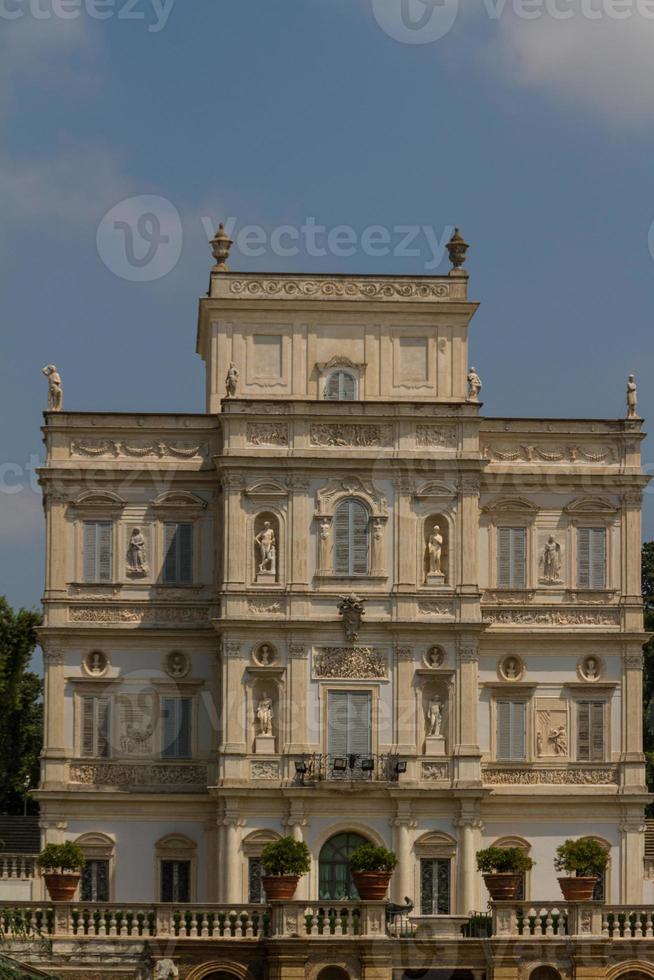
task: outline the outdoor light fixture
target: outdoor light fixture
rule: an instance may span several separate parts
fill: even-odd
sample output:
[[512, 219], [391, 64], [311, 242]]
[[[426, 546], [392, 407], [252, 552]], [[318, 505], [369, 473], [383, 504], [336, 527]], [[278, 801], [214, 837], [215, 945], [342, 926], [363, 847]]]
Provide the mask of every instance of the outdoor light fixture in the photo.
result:
[[336, 757], [333, 761], [333, 765], [332, 767], [334, 772], [345, 772], [347, 769], [347, 760], [343, 757]]
[[308, 767], [305, 761], [301, 760], [302, 761], [295, 761], [295, 768], [296, 774], [301, 775], [306, 775]]
[[361, 767], [362, 771], [370, 772], [374, 770], [375, 766], [374, 758], [370, 757], [362, 758]]
[[403, 760], [399, 760], [396, 764], [395, 770], [398, 775], [404, 773], [406, 773], [407, 769], [407, 762]]

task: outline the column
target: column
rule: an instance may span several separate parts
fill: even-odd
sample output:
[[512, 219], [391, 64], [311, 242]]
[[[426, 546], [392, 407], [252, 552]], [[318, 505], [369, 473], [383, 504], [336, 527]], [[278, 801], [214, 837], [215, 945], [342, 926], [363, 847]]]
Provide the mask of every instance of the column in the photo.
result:
[[459, 641], [456, 710], [456, 744], [453, 751], [455, 768], [454, 777], [456, 787], [480, 786], [481, 782], [481, 770], [480, 765], [481, 755], [478, 743], [478, 670], [479, 660], [477, 636], [462, 636]]
[[409, 813], [407, 805], [398, 803], [397, 816], [392, 822], [394, 843], [393, 848], [398, 858], [398, 864], [392, 879], [393, 900], [398, 904], [403, 904], [406, 896], [414, 900], [414, 862], [411, 855], [411, 831], [416, 827], [416, 822]]
[[[290, 831], [294, 839], [299, 842], [304, 841], [304, 829], [307, 825], [308, 821], [305, 816], [303, 802], [300, 800], [291, 800], [289, 803], [289, 811], [286, 821], [286, 826]], [[296, 892], [296, 899], [303, 901], [308, 899], [308, 875], [302, 875], [299, 880]]]
[[459, 868], [458, 881], [459, 885], [458, 898], [458, 911], [460, 915], [465, 915], [480, 908], [480, 877], [476, 868], [476, 854], [480, 847], [480, 834], [483, 826], [477, 814], [470, 809], [466, 809], [456, 821], [456, 825], [459, 829], [459, 841], [458, 862]]
[[232, 905], [238, 905], [243, 901], [242, 892], [242, 859], [240, 840], [240, 831], [241, 819], [239, 813], [234, 811], [230, 805], [225, 810], [223, 818], [223, 835], [224, 847], [222, 859], [222, 872], [224, 877], [223, 896], [223, 902]]

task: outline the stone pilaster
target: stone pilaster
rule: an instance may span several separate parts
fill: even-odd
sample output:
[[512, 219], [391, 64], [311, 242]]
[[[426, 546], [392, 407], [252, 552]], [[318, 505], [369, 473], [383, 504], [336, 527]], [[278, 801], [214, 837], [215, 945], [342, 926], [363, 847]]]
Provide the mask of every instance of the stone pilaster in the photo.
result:
[[472, 911], [480, 908], [480, 877], [476, 868], [476, 853], [480, 848], [483, 825], [479, 817], [477, 806], [473, 804], [463, 803], [460, 817], [454, 822], [459, 830], [458, 866], [459, 872], [457, 910], [458, 914], [465, 915]]
[[478, 743], [478, 683], [479, 655], [477, 638], [462, 636], [459, 641], [458, 656], [458, 680], [456, 696], [456, 713], [454, 757], [454, 778], [456, 787], [479, 786], [481, 781], [481, 755]]
[[394, 665], [395, 677], [394, 693], [395, 715], [395, 751], [401, 755], [413, 755], [416, 750], [416, 709], [415, 696], [413, 688], [413, 679], [415, 668], [413, 647], [407, 645], [399, 644], [395, 646], [395, 661]]
[[245, 514], [243, 509], [242, 498], [244, 480], [241, 474], [230, 472], [223, 475], [224, 510], [225, 518], [222, 529], [223, 539], [223, 569], [225, 588], [234, 590], [243, 589], [246, 583], [246, 567], [247, 549], [250, 545], [247, 539]]
[[642, 648], [639, 643], [624, 645], [623, 654], [622, 691], [622, 727], [621, 780], [622, 792], [646, 792], [645, 783], [645, 759], [642, 749], [642, 704], [643, 658]]
[[43, 764], [42, 782], [50, 787], [54, 785], [64, 785], [66, 776], [64, 760], [67, 754], [65, 743], [65, 700], [64, 653], [63, 646], [55, 641], [43, 638], [41, 641], [44, 663], [44, 746], [42, 754]]
[[308, 647], [302, 642], [290, 642], [288, 650], [288, 667], [287, 720], [286, 729], [288, 741], [283, 750], [285, 754], [300, 754], [308, 752], [307, 714], [308, 682]]
[[230, 904], [237, 904], [243, 902], [242, 887], [242, 868], [243, 856], [241, 850], [241, 834], [242, 818], [240, 814], [239, 801], [231, 800], [225, 803], [220, 823], [220, 830], [219, 867], [221, 871], [222, 881], [219, 887], [221, 892], [220, 901]]
[[392, 886], [393, 900], [399, 904], [403, 904], [405, 896], [412, 896], [415, 892], [413, 877], [414, 862], [412, 858], [412, 832], [416, 825], [410, 810], [410, 803], [398, 802], [396, 816], [391, 822], [393, 830], [393, 848], [398, 858], [398, 864], [392, 880]]
[[644, 838], [645, 826], [641, 807], [626, 809], [620, 823], [620, 904], [642, 904], [643, 898]]
[[310, 481], [308, 477], [294, 474], [288, 481], [291, 490], [290, 505], [290, 534], [286, 538], [290, 540], [291, 560], [287, 564], [288, 581], [291, 591], [303, 591], [309, 587], [308, 570], [308, 553], [307, 530], [310, 525], [310, 509], [309, 495]]

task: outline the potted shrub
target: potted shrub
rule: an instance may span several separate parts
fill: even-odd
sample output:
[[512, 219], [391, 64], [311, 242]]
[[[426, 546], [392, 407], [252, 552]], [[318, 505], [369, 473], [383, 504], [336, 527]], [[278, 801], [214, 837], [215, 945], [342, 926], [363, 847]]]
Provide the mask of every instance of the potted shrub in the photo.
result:
[[605, 871], [608, 861], [609, 849], [597, 841], [589, 838], [582, 838], [577, 840], [569, 839], [557, 848], [554, 864], [556, 870], [568, 872], [569, 877], [559, 877], [558, 880], [565, 899], [569, 901], [590, 901], [599, 876]]
[[352, 852], [349, 859], [350, 870], [358, 892], [361, 899], [365, 901], [382, 901], [385, 897], [392, 874], [397, 864], [397, 858], [394, 852], [382, 847], [367, 843], [361, 845]]
[[73, 900], [80, 878], [80, 872], [86, 863], [83, 853], [79, 846], [70, 841], [63, 844], [49, 844], [40, 853], [37, 859], [37, 863], [42, 872], [46, 887], [52, 900], [65, 902]]
[[287, 836], [267, 844], [262, 851], [261, 862], [263, 872], [262, 879], [262, 884], [268, 900], [289, 900], [293, 898], [300, 876], [306, 874], [310, 867], [310, 853], [305, 842], [295, 840], [292, 836]]
[[534, 861], [518, 847], [491, 847], [477, 852], [477, 869], [482, 872], [486, 887], [492, 900], [497, 901], [516, 899], [522, 875], [533, 867]]

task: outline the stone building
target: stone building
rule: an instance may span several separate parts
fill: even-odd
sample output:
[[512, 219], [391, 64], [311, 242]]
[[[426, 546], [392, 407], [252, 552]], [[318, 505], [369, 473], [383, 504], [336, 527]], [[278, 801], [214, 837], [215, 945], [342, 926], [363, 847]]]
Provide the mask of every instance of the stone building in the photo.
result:
[[[88, 857], [78, 901], [85, 909], [150, 906], [163, 924], [150, 936], [178, 936], [172, 956], [184, 977], [280, 975], [374, 977], [430, 966], [434, 977], [654, 977], [641, 950], [652, 948], [650, 912], [618, 956], [599, 908], [647, 909], [654, 896], [644, 853], [645, 772], [641, 738], [642, 620], [640, 577], [642, 422], [633, 408], [620, 420], [488, 418], [481, 415], [480, 378], [468, 364], [468, 329], [478, 305], [469, 300], [464, 243], [457, 235], [450, 244], [452, 271], [437, 278], [230, 273], [220, 257], [199, 308], [197, 349], [207, 369], [205, 414], [45, 413], [46, 462], [40, 473], [48, 525], [44, 623], [46, 721], [40, 801], [44, 842], [78, 840]], [[257, 931], [217, 953], [199, 908], [228, 908], [246, 916], [265, 904], [258, 861], [265, 843], [287, 833], [308, 843], [313, 863], [297, 894], [296, 912], [274, 927], [278, 953], [253, 953]], [[390, 898], [416, 907], [402, 939], [369, 909], [369, 927], [334, 946], [303, 927], [333, 903], [348, 910], [358, 899], [347, 868], [348, 853], [363, 839], [393, 847], [399, 858]], [[512, 843], [537, 862], [522, 884], [523, 908], [548, 909], [528, 955], [513, 912], [495, 908], [495, 941], [471, 938], [467, 917], [488, 907], [474, 854], [492, 843]], [[568, 933], [580, 934], [578, 957], [550, 915], [561, 901], [552, 858], [563, 839], [591, 835], [610, 846], [610, 864], [588, 915], [569, 910]], [[414, 932], [440, 938], [400, 954]], [[110, 927], [84, 935], [108, 943]]]

